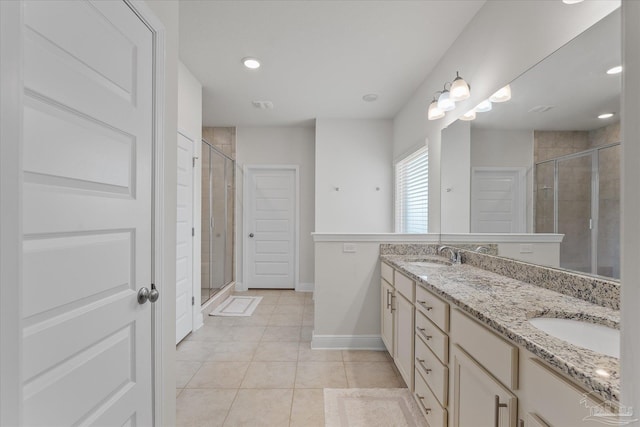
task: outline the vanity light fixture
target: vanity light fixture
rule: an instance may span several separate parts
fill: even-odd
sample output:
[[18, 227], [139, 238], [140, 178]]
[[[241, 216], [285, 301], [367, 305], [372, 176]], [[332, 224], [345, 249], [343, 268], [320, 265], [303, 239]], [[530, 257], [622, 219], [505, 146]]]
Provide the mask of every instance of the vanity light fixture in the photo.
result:
[[439, 109], [445, 112], [451, 111], [451, 110], [455, 109], [455, 102], [451, 98], [450, 91], [446, 89], [446, 85], [449, 83], [445, 83], [443, 90], [438, 98], [437, 104]]
[[618, 65], [607, 70], [606, 73], [609, 75], [614, 75], [618, 74], [622, 72], [622, 66], [620, 65]]
[[456, 77], [453, 81], [450, 88], [450, 94], [449, 96], [451, 100], [457, 102], [465, 100], [470, 97], [470, 87], [468, 83], [461, 77], [460, 77], [458, 72], [456, 72]]
[[430, 104], [428, 108], [428, 112], [427, 116], [428, 120], [436, 120], [441, 118], [445, 116], [445, 112], [441, 110], [438, 106], [438, 102], [434, 96], [433, 100]]
[[483, 101], [475, 107], [474, 111], [481, 113], [487, 112], [492, 110], [492, 105], [491, 101], [487, 99]]
[[499, 103], [509, 101], [511, 98], [511, 89], [509, 84], [508, 84], [494, 93], [489, 99], [491, 102], [495, 103]]
[[253, 69], [258, 69], [261, 65], [260, 61], [256, 58], [248, 57], [246, 57], [241, 60], [243, 64], [246, 68], [250, 69], [255, 70]]
[[471, 121], [476, 119], [476, 110], [474, 109], [472, 109], [459, 118], [461, 119], [459, 120], [467, 121]]
[[607, 119], [613, 117], [615, 113], [603, 113], [598, 116], [599, 119]]

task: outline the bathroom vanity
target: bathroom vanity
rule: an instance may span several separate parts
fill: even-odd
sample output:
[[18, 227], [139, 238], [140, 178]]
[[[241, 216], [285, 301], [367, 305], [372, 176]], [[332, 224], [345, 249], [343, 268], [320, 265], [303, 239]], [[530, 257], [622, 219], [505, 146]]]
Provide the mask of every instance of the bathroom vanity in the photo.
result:
[[[461, 250], [462, 265], [436, 255], [436, 245], [408, 245], [418, 250], [411, 254], [404, 245], [381, 245], [382, 339], [430, 426], [471, 427], [515, 427], [546, 426], [563, 427], [601, 425], [618, 420], [619, 382], [619, 363], [615, 338], [619, 323], [619, 299], [616, 287], [595, 286], [593, 278]], [[522, 269], [537, 269], [526, 273], [533, 277], [554, 282], [548, 286], [557, 289], [561, 284], [568, 289], [565, 293], [515, 279]], [[571, 338], [587, 334], [587, 341], [580, 341], [580, 347], [555, 336], [562, 336], [566, 321], [579, 330], [569, 330]], [[544, 332], [530, 319], [558, 319], [559, 327], [553, 325]], [[589, 343], [592, 327], [603, 328], [604, 335]], [[613, 337], [611, 342], [602, 342], [608, 334]]]

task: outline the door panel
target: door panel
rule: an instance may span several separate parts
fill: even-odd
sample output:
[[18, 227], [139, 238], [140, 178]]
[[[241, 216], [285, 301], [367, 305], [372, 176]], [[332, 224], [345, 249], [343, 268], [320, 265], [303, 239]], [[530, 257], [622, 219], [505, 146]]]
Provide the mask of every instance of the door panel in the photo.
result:
[[296, 182], [296, 171], [291, 169], [249, 169], [248, 174], [248, 208], [247, 223], [245, 227], [247, 254], [247, 263], [248, 277], [246, 278], [247, 286], [251, 288], [295, 288], [295, 247], [294, 240], [295, 236]]
[[516, 233], [525, 231], [524, 216], [524, 196], [521, 192], [519, 172], [511, 170], [480, 170], [474, 169], [472, 173], [471, 227], [471, 232], [480, 233]]
[[152, 162], [152, 33], [123, 2], [29, 1], [24, 4], [25, 67], [23, 227], [24, 236], [23, 291], [24, 424], [29, 425], [68, 425], [97, 423], [150, 425], [152, 411], [151, 364], [151, 304], [139, 305], [136, 298], [137, 289], [151, 284]]
[[192, 303], [193, 289], [193, 237], [192, 233], [193, 219], [193, 142], [179, 133], [178, 138], [177, 161], [177, 224], [176, 237], [177, 241], [176, 258], [176, 344], [193, 330], [193, 307]]

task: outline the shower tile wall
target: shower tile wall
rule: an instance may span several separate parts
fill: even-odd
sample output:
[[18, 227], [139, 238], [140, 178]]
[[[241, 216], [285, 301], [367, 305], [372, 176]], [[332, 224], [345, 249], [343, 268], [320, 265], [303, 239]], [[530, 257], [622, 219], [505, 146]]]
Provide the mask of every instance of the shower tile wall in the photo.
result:
[[[590, 245], [590, 231], [587, 224], [591, 216], [591, 157], [583, 157], [559, 162], [558, 232], [573, 236], [565, 240], [563, 254], [565, 267], [583, 271], [590, 271], [590, 255], [584, 245]], [[619, 220], [620, 188], [620, 146], [600, 150], [599, 171], [599, 181], [600, 197], [599, 203], [598, 256], [598, 274], [619, 278]], [[534, 131], [534, 162], [538, 163], [566, 155], [573, 154], [620, 141], [620, 124], [617, 123], [590, 131]], [[534, 190], [535, 210], [535, 231], [539, 233], [553, 232], [554, 214], [553, 186], [554, 182], [554, 166], [553, 161], [537, 165]]]

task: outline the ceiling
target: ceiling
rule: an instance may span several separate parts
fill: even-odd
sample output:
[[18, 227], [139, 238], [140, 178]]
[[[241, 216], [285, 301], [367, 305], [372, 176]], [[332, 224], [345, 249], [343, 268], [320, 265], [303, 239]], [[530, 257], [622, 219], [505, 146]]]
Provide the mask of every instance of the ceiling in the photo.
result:
[[[478, 113], [476, 120], [472, 122], [472, 128], [527, 130], [592, 130], [619, 121], [621, 84], [621, 75], [607, 75], [606, 71], [614, 66], [621, 65], [621, 14], [619, 8], [526, 72], [511, 83], [512, 99], [507, 102], [493, 105], [493, 111], [486, 113]], [[554, 106], [549, 111], [542, 113], [528, 112], [534, 107], [543, 105]], [[598, 119], [597, 115], [614, 111], [614, 117], [606, 120]]]
[[[365, 119], [393, 118], [411, 96], [484, 3], [476, 0], [411, 1], [204, 1], [183, 0], [180, 4], [180, 58], [203, 85], [203, 122], [205, 126], [263, 126], [312, 124], [315, 118], [342, 118]], [[240, 60], [245, 57], [258, 57], [263, 65], [257, 70], [246, 70]], [[273, 110], [258, 110], [252, 104], [253, 100], [273, 102]], [[378, 94], [378, 101], [364, 103], [362, 96], [370, 93]]]

